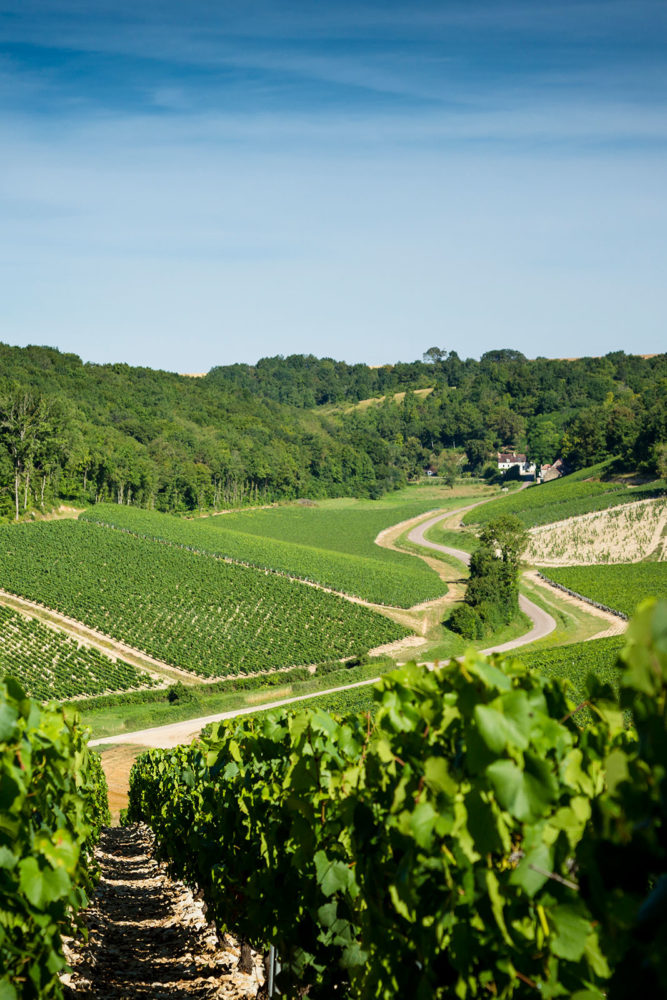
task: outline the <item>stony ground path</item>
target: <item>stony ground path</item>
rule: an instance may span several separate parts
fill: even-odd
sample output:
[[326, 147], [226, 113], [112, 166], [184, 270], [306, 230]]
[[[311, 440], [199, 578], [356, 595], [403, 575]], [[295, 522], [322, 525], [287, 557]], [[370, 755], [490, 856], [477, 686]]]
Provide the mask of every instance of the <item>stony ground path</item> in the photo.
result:
[[[533, 624], [530, 631], [512, 640], [480, 651], [483, 655], [506, 652], [534, 642], [548, 635], [555, 630], [557, 624], [553, 616], [528, 599], [525, 595], [519, 594], [519, 609], [529, 617]], [[454, 515], [459, 515], [481, 504], [479, 502], [446, 514], [438, 514], [427, 520], [421, 522], [407, 534], [410, 541], [420, 546], [444, 553], [455, 558], [466, 565], [470, 564], [470, 554], [463, 550], [433, 542], [426, 538], [426, 532], [440, 522]]]
[[117, 1000], [148, 998], [152, 1000], [210, 1000], [214, 998], [241, 1000], [256, 996], [263, 978], [259, 957], [254, 955], [255, 970], [250, 975], [237, 971], [239, 947], [230, 937], [219, 943], [214, 928], [205, 921], [203, 906], [182, 883], [172, 880], [163, 865], [155, 860], [152, 834], [146, 826], [137, 825], [127, 828], [105, 828], [97, 853], [102, 875], [96, 893], [85, 915], [90, 940], [69, 939], [66, 943], [66, 956], [74, 972], [64, 977], [66, 997]]

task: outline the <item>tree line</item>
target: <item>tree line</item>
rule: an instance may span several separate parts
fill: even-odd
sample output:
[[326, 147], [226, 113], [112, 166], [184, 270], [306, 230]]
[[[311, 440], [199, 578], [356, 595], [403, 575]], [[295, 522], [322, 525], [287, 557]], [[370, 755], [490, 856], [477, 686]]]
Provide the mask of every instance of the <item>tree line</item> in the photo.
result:
[[[15, 518], [58, 502], [89, 503], [109, 501], [171, 511], [234, 507], [302, 496], [319, 497], [342, 495], [377, 497], [432, 467], [451, 481], [460, 472], [494, 472], [495, 450], [508, 447], [523, 451], [540, 464], [562, 457], [574, 469], [617, 455], [624, 466], [655, 475], [665, 475], [667, 355], [646, 359], [621, 353], [575, 361], [528, 360], [512, 349], [487, 352], [478, 362], [438, 348], [428, 349], [423, 360], [373, 368], [309, 356], [263, 359], [257, 364], [213, 368], [203, 379], [126, 365], [85, 365], [78, 356], [43, 347], [15, 348], [0, 344], [0, 517]], [[354, 403], [374, 397], [375, 403], [358, 408]]]

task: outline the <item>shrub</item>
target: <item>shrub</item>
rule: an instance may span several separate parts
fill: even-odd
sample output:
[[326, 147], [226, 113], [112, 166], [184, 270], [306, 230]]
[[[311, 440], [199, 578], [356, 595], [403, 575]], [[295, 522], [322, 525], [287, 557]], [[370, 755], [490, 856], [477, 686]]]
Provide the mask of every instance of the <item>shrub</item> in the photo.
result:
[[484, 631], [483, 623], [479, 615], [475, 609], [467, 604], [462, 604], [454, 609], [448, 621], [448, 625], [451, 630], [458, 633], [465, 639], [471, 640], [483, 637]]

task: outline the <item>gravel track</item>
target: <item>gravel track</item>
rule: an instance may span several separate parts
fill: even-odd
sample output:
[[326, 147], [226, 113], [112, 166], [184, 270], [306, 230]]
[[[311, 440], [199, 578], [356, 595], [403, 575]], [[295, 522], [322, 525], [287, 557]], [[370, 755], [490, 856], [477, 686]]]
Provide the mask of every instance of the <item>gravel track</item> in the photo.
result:
[[[547, 612], [523, 595], [519, 595], [519, 609], [530, 618], [533, 624], [532, 628], [525, 634], [507, 642], [481, 651], [485, 654], [496, 653], [509, 651], [539, 640], [550, 634], [556, 627], [556, 620]], [[408, 534], [409, 541], [422, 547], [443, 553], [460, 561], [467, 566], [470, 562], [470, 554], [463, 550], [436, 543], [426, 538], [425, 533], [441, 521], [454, 515], [462, 514], [480, 504], [476, 503], [445, 514], [438, 514], [415, 526]]]

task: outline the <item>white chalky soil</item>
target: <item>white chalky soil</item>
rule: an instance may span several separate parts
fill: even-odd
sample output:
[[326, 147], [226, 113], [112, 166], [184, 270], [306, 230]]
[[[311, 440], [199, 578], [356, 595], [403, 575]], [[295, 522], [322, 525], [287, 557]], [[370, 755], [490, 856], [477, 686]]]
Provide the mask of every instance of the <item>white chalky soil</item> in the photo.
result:
[[525, 557], [539, 566], [583, 565], [642, 561], [662, 545], [662, 538], [667, 525], [667, 500], [653, 499], [619, 506], [611, 509], [587, 514], [531, 529], [529, 545]]

